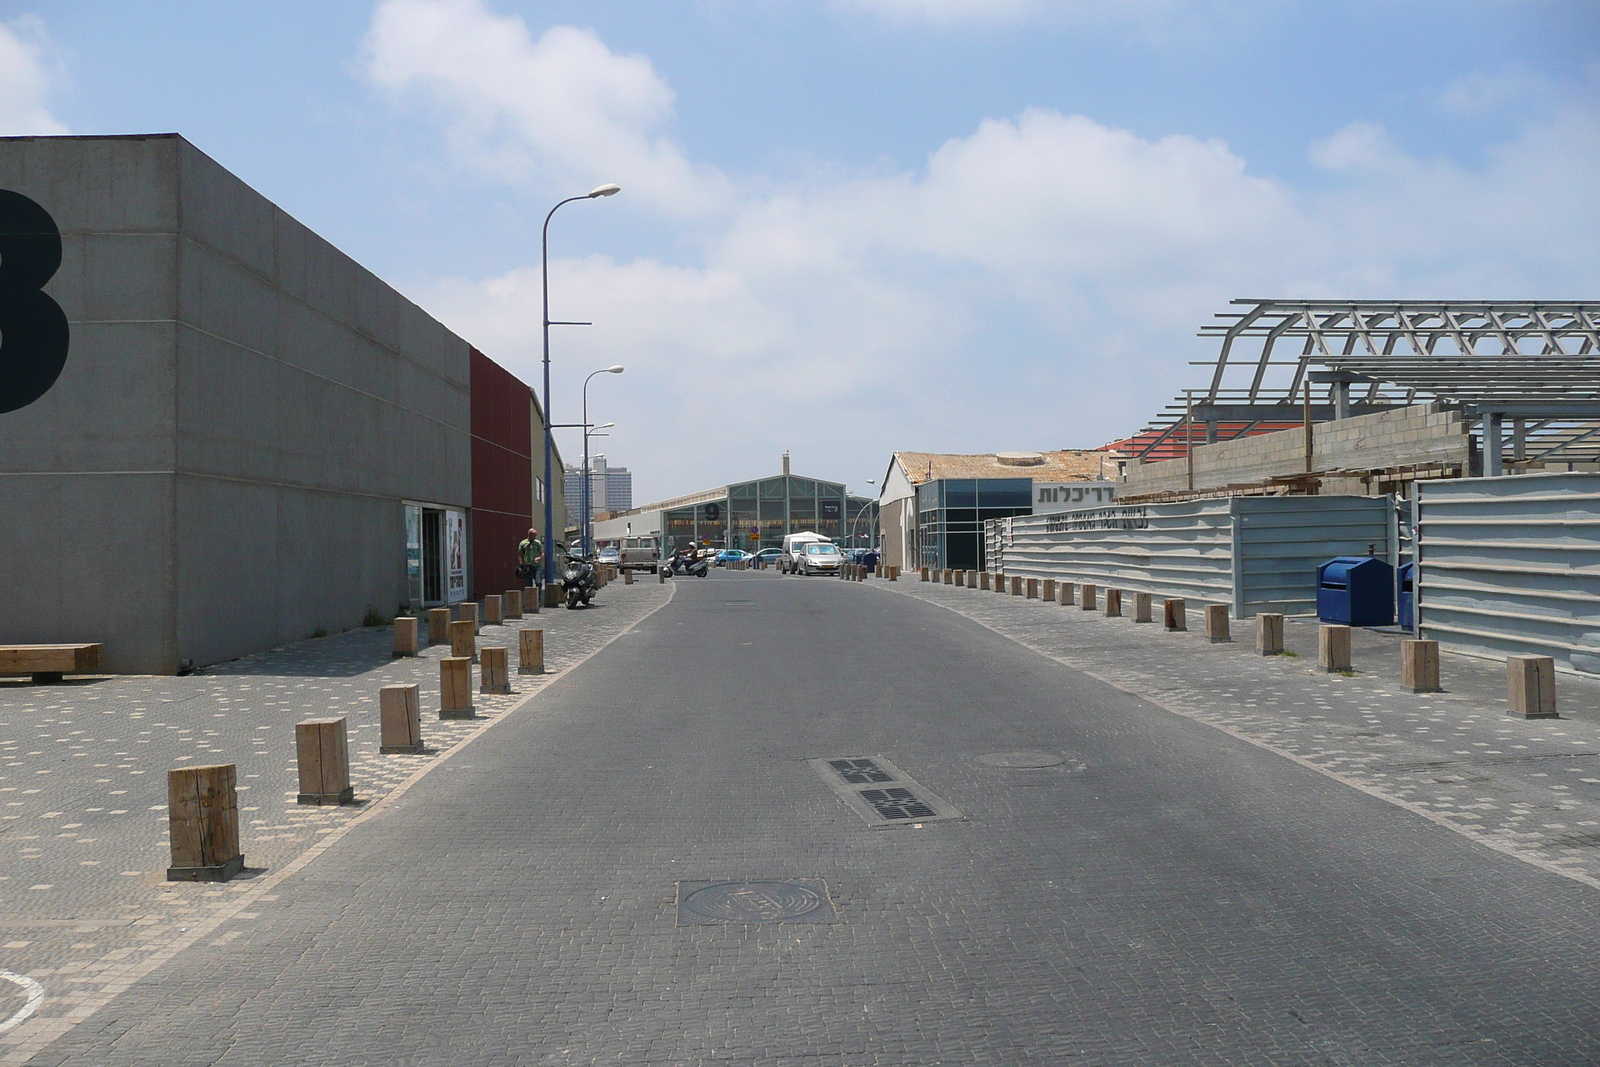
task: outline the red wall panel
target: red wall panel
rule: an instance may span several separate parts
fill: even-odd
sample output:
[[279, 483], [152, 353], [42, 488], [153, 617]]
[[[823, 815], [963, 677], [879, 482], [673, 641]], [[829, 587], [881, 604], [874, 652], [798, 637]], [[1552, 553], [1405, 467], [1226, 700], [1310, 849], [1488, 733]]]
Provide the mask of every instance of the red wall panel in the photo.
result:
[[528, 386], [476, 350], [471, 350], [471, 400], [473, 533], [472, 596], [479, 597], [516, 587], [516, 547], [529, 528], [542, 525], [533, 516], [530, 393]]

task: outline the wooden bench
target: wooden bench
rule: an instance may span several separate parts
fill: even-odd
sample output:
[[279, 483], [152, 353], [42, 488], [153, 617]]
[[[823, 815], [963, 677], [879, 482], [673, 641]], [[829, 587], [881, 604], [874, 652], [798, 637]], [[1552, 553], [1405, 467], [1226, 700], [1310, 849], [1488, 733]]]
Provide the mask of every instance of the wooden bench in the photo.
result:
[[98, 670], [102, 645], [98, 643], [71, 644], [0, 645], [0, 676], [30, 675], [36, 684], [59, 683], [65, 673], [91, 673]]

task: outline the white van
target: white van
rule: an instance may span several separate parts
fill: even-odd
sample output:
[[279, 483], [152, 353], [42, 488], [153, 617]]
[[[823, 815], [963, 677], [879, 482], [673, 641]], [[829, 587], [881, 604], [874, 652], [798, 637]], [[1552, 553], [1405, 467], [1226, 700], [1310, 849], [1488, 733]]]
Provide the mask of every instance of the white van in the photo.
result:
[[786, 573], [816, 574], [825, 572], [838, 573], [843, 560], [842, 554], [830, 539], [812, 532], [801, 532], [784, 537], [779, 569]]

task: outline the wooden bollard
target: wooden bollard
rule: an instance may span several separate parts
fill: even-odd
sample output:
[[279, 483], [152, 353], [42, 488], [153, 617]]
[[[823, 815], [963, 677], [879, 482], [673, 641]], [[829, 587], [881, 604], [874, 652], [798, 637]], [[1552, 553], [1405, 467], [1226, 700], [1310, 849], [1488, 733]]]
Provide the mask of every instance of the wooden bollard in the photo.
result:
[[415, 617], [401, 616], [393, 619], [393, 642], [392, 657], [409, 657], [416, 656], [418, 651], [418, 621]]
[[929, 581], [930, 572], [930, 568], [926, 567], [919, 568], [920, 581], [925, 582]]
[[886, 580], [892, 582], [897, 580], [900, 568], [897, 566], [890, 566], [887, 570]]
[[1104, 613], [1106, 617], [1120, 617], [1122, 613], [1122, 590], [1114, 588], [1109, 588], [1105, 591], [1104, 604]]
[[1348, 625], [1322, 624], [1319, 633], [1319, 668], [1326, 673], [1347, 672], [1351, 670], [1351, 631]]
[[168, 881], [224, 882], [243, 871], [244, 859], [240, 847], [236, 786], [236, 765], [195, 765], [173, 770], [168, 773], [168, 811], [171, 859], [166, 875]]
[[1024, 596], [1024, 579], [1020, 576], [1010, 576], [1010, 595], [1015, 596]]
[[1153, 597], [1151, 593], [1134, 591], [1134, 623], [1149, 623], [1153, 622], [1152, 613], [1152, 603]]
[[1029, 578], [1025, 579], [1025, 599], [1039, 599], [1040, 583], [1038, 578]]
[[1259, 613], [1256, 618], [1256, 651], [1263, 656], [1282, 655], [1284, 648], [1284, 615], [1277, 613]]
[[978, 582], [979, 572], [974, 570], [967, 571], [967, 587], [973, 590], [977, 590], [979, 586]]
[[1186, 604], [1183, 598], [1167, 598], [1164, 602], [1164, 629], [1169, 632], [1186, 631]]
[[352, 803], [355, 797], [350, 782], [346, 719], [342, 717], [303, 720], [296, 724], [296, 745], [299, 785], [297, 803], [311, 805], [342, 805]]
[[991, 587], [991, 573], [987, 571], [979, 572], [979, 588], [987, 592]]
[[666, 566], [658, 565], [656, 572], [658, 580], [658, 584], [664, 584], [666, 579]]
[[480, 692], [486, 694], [511, 694], [507, 665], [507, 649], [502, 646], [487, 646], [481, 651]]
[[480, 626], [480, 620], [479, 605], [474, 601], [467, 601], [454, 605], [454, 621], [470, 621], [473, 625], [473, 634], [477, 633]]
[[519, 661], [518, 674], [545, 674], [544, 660], [543, 635], [542, 629], [525, 629], [520, 632]]
[[1088, 611], [1096, 610], [1098, 605], [1097, 588], [1095, 584], [1089, 583], [1083, 583], [1080, 587], [1080, 609]]
[[429, 639], [429, 645], [443, 644], [449, 642], [449, 635], [450, 611], [446, 608], [428, 609]]
[[966, 572], [963, 568], [953, 571], [954, 577], [954, 585], [961, 587], [965, 587], [966, 583]]
[[1064, 607], [1072, 607], [1076, 605], [1077, 587], [1076, 583], [1070, 582], [1059, 582], [1057, 588], [1057, 602]]
[[539, 588], [534, 586], [524, 587], [522, 599], [524, 614], [539, 614], [541, 610], [541, 598]]
[[1224, 604], [1207, 604], [1204, 608], [1204, 617], [1205, 635], [1211, 643], [1231, 643], [1231, 637], [1229, 627], [1228, 607]]
[[475, 717], [471, 685], [470, 658], [453, 656], [440, 659], [441, 681], [441, 696], [440, 719], [462, 719]]
[[449, 624], [451, 651], [452, 656], [467, 658], [471, 662], [476, 662], [477, 656], [473, 622], [468, 619], [454, 621]]
[[1056, 579], [1046, 579], [1042, 580], [1041, 587], [1040, 596], [1043, 601], [1050, 602], [1054, 602], [1056, 595], [1056, 588], [1057, 584]]
[[1401, 663], [1402, 685], [1415, 693], [1441, 692], [1440, 666], [1438, 641], [1433, 640], [1403, 639], [1401, 645]]
[[482, 613], [483, 623], [490, 625], [500, 625], [503, 620], [503, 602], [500, 595], [489, 594], [483, 597]]
[[517, 589], [508, 590], [502, 594], [503, 614], [505, 619], [519, 619], [523, 617], [523, 604], [522, 591]]
[[1541, 718], [1559, 718], [1556, 709], [1555, 678], [1553, 657], [1530, 655], [1513, 655], [1507, 657], [1509, 713], [1526, 719]]
[[[635, 577], [633, 569], [629, 568], [623, 572], [624, 584], [631, 586], [635, 581]], [[740, 569], [744, 569], [742, 565]]]
[[420, 729], [420, 686], [416, 684], [404, 684], [380, 687], [380, 754], [419, 754], [424, 752]]

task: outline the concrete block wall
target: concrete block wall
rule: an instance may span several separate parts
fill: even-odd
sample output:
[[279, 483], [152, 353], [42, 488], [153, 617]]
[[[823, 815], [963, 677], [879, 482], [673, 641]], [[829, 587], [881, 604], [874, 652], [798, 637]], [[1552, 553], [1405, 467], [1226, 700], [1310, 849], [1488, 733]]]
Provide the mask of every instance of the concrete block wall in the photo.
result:
[[[1467, 428], [1459, 413], [1425, 403], [1313, 426], [1313, 470], [1360, 469], [1427, 463], [1467, 464], [1470, 446]], [[1301, 474], [1305, 471], [1304, 430], [1299, 428], [1242, 439], [1194, 447], [1194, 488], [1198, 490], [1261, 482], [1271, 478]], [[1188, 489], [1188, 460], [1181, 458], [1129, 467], [1127, 481], [1118, 487], [1119, 497]]]
[[405, 596], [402, 500], [471, 507], [469, 345], [176, 134], [147, 136], [0, 138], [0, 186], [34, 199], [52, 215], [63, 236], [63, 265], [45, 289], [65, 310], [72, 335], [66, 367], [54, 387], [36, 402], [0, 417], [0, 586], [17, 609], [0, 615], [0, 642], [102, 641], [109, 670], [169, 674], [187, 659], [200, 666], [327, 630], [359, 625], [368, 610], [392, 612]]

